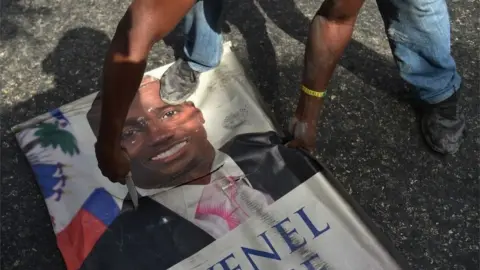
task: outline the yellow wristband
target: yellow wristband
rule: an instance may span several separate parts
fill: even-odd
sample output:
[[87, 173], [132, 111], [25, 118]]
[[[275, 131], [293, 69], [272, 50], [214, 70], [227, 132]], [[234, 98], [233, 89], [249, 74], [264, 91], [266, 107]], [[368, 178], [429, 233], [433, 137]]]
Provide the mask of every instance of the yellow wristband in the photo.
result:
[[306, 94], [314, 97], [321, 98], [325, 96], [326, 95], [326, 91], [321, 91], [323, 92], [317, 91], [315, 91], [310, 89], [303, 85], [302, 84], [301, 90]]

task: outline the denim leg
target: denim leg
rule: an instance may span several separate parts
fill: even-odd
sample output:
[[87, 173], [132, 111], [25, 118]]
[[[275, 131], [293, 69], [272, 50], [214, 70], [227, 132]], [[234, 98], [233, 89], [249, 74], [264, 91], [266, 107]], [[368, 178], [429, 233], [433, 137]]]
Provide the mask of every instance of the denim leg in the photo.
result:
[[455, 62], [451, 54], [450, 45], [450, 24], [448, 10], [445, 0], [377, 0], [377, 4], [384, 21], [387, 34], [396, 63], [399, 68], [401, 77], [416, 88], [418, 98], [430, 104], [438, 103], [450, 97], [460, 87], [461, 78], [457, 71]]
[[200, 72], [204, 72], [217, 66], [221, 60], [222, 52], [222, 37], [220, 28], [221, 24], [223, 0], [198, 0], [185, 17], [184, 22], [184, 33], [185, 37], [184, 48], [184, 53], [187, 61], [191, 68]]

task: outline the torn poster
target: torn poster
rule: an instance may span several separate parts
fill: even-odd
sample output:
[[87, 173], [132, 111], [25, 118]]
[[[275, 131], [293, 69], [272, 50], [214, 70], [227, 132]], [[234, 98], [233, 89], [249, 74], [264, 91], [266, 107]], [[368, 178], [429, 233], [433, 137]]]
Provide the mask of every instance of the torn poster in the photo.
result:
[[98, 269], [128, 270], [133, 269], [358, 269], [404, 269], [408, 267], [404, 260], [343, 188], [319, 162], [303, 151], [285, 147], [286, 139], [270, 116], [259, 95], [247, 78], [229, 44], [225, 44], [222, 61], [218, 67], [201, 75], [199, 88], [186, 102], [176, 105], [166, 104], [159, 96], [159, 80], [169, 65], [158, 68], [146, 73], [127, 115], [121, 142], [131, 159], [132, 178], [139, 195], [139, 207], [134, 209], [126, 187], [103, 177], [97, 165], [94, 148], [100, 118], [101, 94], [95, 93], [14, 127], [18, 142], [30, 163], [52, 219], [52, 226], [67, 269], [93, 270]]

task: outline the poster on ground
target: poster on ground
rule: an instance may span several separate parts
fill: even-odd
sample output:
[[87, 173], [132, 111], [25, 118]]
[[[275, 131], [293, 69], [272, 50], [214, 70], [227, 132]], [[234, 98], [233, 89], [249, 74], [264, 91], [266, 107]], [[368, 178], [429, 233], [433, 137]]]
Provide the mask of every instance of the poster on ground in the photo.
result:
[[126, 270], [135, 269], [225, 269], [356, 269], [406, 269], [403, 260], [358, 206], [320, 163], [301, 150], [291, 149], [285, 146], [286, 141], [265, 108], [259, 95], [247, 78], [228, 42], [224, 47], [222, 62], [217, 68], [201, 75], [199, 88], [186, 102], [176, 105], [168, 105], [159, 97], [160, 79], [169, 65], [146, 72], [126, 118], [121, 142], [131, 159], [132, 177], [140, 197], [138, 209], [134, 208], [125, 186], [105, 179], [98, 168], [94, 150], [101, 110], [101, 94], [95, 93], [30, 120], [13, 128], [20, 146], [30, 164], [50, 215], [54, 232], [67, 269], [93, 270], [98, 269]]

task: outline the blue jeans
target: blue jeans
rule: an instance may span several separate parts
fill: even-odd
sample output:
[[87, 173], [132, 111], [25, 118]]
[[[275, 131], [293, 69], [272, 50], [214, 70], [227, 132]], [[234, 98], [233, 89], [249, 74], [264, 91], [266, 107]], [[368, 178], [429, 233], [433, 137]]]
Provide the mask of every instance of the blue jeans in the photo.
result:
[[220, 29], [221, 29], [223, 0], [198, 0], [192, 8], [187, 14], [184, 19], [184, 33], [185, 37], [184, 48], [184, 53], [191, 68], [200, 72], [204, 72], [216, 67], [220, 62], [222, 54], [222, 37]]
[[[460, 87], [461, 78], [457, 71], [455, 62], [451, 54], [450, 45], [450, 24], [448, 10], [445, 0], [377, 0], [377, 4], [385, 24], [387, 34], [396, 63], [400, 70], [401, 77], [416, 88], [418, 96], [421, 100], [431, 103], [438, 103], [448, 98]], [[185, 17], [185, 39], [184, 52], [190, 66], [195, 70], [202, 72], [210, 70], [219, 64], [222, 54], [222, 36], [220, 30], [223, 2], [222, 0], [199, 0]]]
[[418, 98], [430, 104], [438, 103], [448, 98], [460, 88], [461, 78], [457, 71], [455, 62], [451, 54], [450, 45], [450, 23], [446, 0], [377, 0], [377, 4], [384, 21], [387, 34], [394, 57], [402, 78], [416, 88]]

